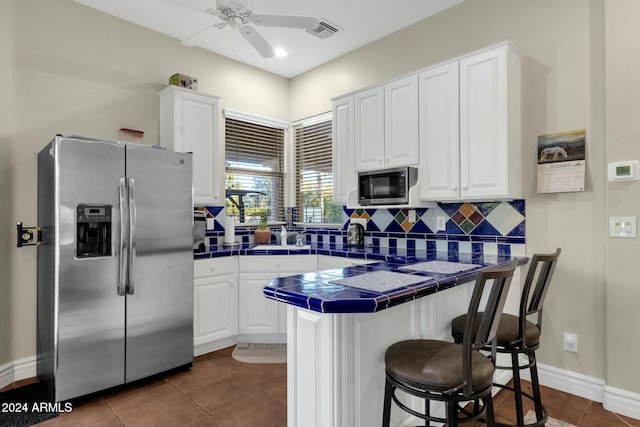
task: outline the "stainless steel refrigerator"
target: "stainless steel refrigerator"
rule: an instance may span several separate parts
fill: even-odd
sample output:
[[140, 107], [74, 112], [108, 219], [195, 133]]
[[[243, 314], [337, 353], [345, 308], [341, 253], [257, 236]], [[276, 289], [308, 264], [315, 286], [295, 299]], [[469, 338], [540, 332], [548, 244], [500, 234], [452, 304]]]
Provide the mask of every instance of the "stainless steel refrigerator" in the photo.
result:
[[42, 229], [42, 242], [38, 249], [37, 331], [38, 375], [47, 388], [52, 401], [58, 402], [89, 394], [193, 363], [193, 254], [192, 159], [190, 153], [177, 153], [154, 147], [78, 137], [57, 137], [38, 154], [38, 223]]

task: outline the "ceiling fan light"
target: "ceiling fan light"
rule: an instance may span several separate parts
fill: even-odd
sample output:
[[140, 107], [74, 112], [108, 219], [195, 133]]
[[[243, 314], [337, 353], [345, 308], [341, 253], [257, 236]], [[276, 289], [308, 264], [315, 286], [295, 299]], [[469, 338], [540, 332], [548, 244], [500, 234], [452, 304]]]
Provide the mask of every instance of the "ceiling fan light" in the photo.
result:
[[274, 51], [276, 57], [286, 57], [288, 54], [288, 52], [283, 48], [275, 48]]

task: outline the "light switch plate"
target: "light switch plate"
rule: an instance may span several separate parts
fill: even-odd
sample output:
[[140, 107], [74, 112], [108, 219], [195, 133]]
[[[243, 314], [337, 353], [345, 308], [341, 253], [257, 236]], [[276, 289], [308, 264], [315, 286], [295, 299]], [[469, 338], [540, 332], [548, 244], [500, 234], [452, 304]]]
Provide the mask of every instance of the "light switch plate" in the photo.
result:
[[636, 217], [609, 217], [610, 233], [610, 237], [628, 237], [633, 238], [637, 237], [636, 226]]

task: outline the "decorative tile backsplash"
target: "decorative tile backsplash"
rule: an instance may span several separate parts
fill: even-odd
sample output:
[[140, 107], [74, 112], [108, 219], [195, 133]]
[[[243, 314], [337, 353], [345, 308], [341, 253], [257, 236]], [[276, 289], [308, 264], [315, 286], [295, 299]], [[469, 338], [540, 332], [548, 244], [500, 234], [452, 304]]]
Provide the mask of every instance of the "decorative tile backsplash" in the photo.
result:
[[[346, 246], [346, 231], [351, 218], [367, 218], [367, 225], [365, 235], [365, 245], [386, 248], [393, 250], [433, 250], [454, 253], [525, 255], [526, 219], [524, 199], [498, 202], [483, 202], [443, 203], [433, 208], [415, 208], [415, 222], [411, 222], [409, 208], [399, 208], [383, 209], [373, 208], [343, 209], [343, 224], [341, 228], [305, 226], [305, 231], [307, 243], [316, 243]], [[212, 246], [223, 240], [225, 207], [207, 206], [199, 209], [204, 211], [208, 218], [214, 218], [214, 229], [206, 231]], [[236, 228], [237, 241], [244, 243], [253, 243], [253, 229], [245, 228]], [[445, 230], [437, 230], [438, 218], [444, 218]], [[295, 221], [295, 209], [290, 209], [287, 216]]]

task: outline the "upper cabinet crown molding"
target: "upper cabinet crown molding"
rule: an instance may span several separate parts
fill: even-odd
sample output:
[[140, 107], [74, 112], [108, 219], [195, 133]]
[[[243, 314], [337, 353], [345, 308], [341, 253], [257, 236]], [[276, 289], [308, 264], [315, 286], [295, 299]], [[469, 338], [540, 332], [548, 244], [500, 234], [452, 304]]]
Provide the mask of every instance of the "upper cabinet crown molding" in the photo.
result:
[[193, 152], [193, 181], [194, 205], [221, 205], [225, 199], [220, 197], [222, 181], [220, 177], [220, 169], [217, 164], [220, 149], [218, 140], [219, 118], [219, 97], [171, 85], [160, 91], [160, 145], [175, 152]]

